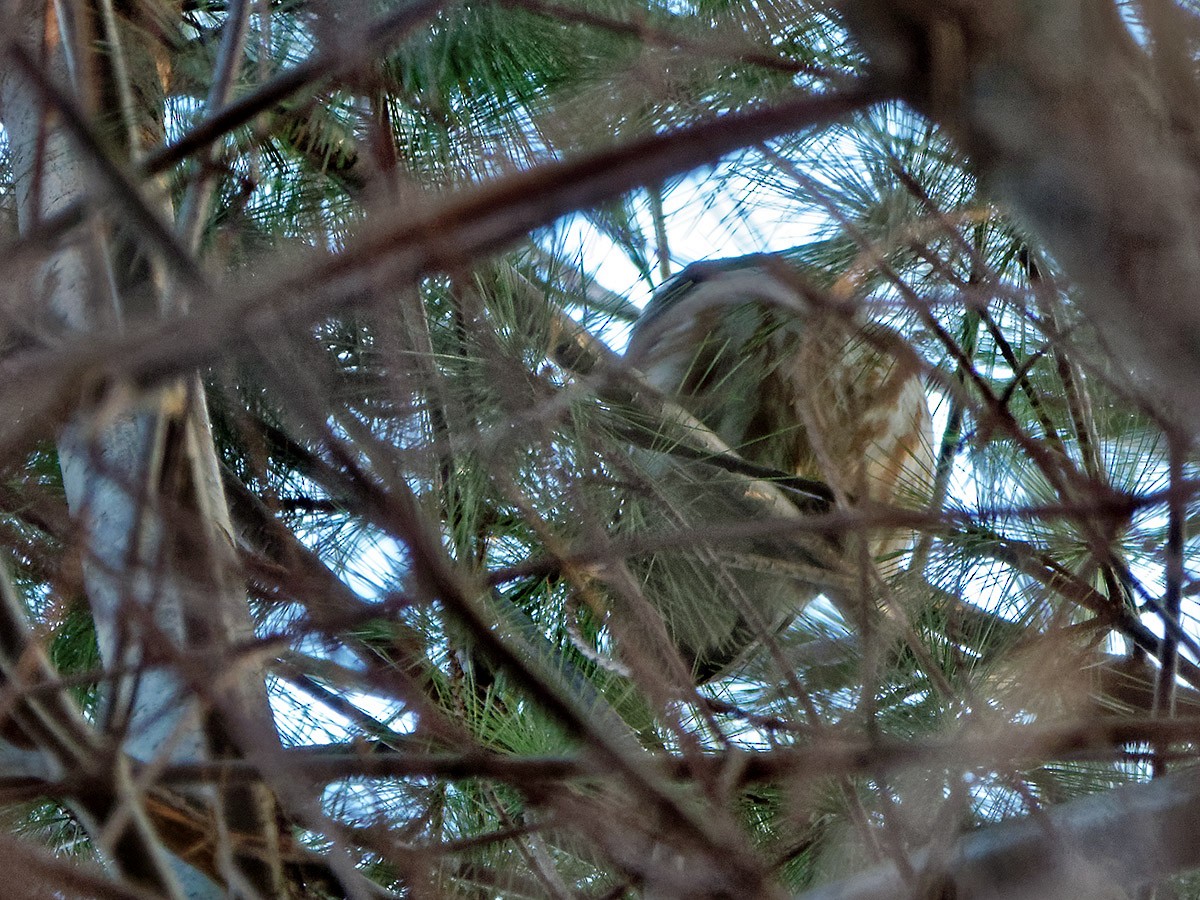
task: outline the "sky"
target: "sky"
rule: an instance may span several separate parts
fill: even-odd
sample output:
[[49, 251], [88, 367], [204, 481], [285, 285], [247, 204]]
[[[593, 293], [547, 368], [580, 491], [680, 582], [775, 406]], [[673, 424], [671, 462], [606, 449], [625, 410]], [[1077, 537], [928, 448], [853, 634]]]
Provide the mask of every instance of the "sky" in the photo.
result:
[[[764, 187], [739, 179], [736, 173], [709, 168], [686, 177], [664, 194], [663, 211], [672, 274], [693, 261], [786, 250], [819, 237], [820, 220], [797, 215], [795, 199], [767, 195]], [[624, 251], [580, 214], [567, 217], [540, 235], [544, 246], [553, 248], [557, 257], [576, 266], [584, 276], [641, 308], [648, 300], [653, 289]], [[401, 566], [399, 549], [388, 541], [372, 541], [350, 560], [344, 577], [363, 597], [378, 597]], [[1001, 610], [1010, 591], [1010, 574], [998, 564], [990, 569], [982, 564], [965, 592], [968, 599], [986, 609]], [[972, 507], [975, 487], [968, 457], [961, 454], [949, 490], [968, 509]], [[370, 714], [387, 719], [401, 712], [396, 702], [366, 695], [354, 695], [349, 698]], [[1163, 579], [1160, 567], [1135, 564], [1134, 574], [1153, 595], [1162, 590]], [[617, 351], [622, 351], [628, 339], [628, 325], [616, 323], [598, 328], [599, 336]], [[946, 403], [931, 391], [935, 446], [946, 425]], [[279, 700], [279, 711], [296, 702], [310, 715], [315, 713], [311, 699], [289, 690]], [[333, 740], [345, 732], [345, 721], [329, 710], [329, 721], [321, 723]], [[809, 614], [825, 617], [837, 615], [832, 608], [820, 603], [812, 605]], [[656, 282], [660, 275], [653, 248], [646, 251]], [[1157, 632], [1162, 632], [1158, 616], [1146, 615], [1143, 621]], [[645, 218], [643, 233], [653, 234], [647, 206], [638, 211]], [[1121, 653], [1124, 648], [1115, 639], [1109, 650]], [[395, 726], [404, 731], [404, 717]]]

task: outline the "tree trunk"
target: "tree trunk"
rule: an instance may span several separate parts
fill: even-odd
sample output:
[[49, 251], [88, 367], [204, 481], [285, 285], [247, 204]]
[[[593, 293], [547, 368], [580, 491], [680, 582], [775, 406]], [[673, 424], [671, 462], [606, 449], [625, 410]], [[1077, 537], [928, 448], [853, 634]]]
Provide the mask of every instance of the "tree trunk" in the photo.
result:
[[[237, 651], [254, 633], [237, 565], [209, 422], [198, 380], [192, 379], [149, 394], [102, 382], [95, 396], [81, 396], [78, 412], [59, 437], [58, 448], [68, 504], [83, 537], [85, 585], [104, 662], [115, 673], [108, 690], [107, 725], [122, 735], [125, 752], [142, 761], [199, 761], [278, 746], [260, 667]], [[40, 307], [29, 312], [45, 331], [88, 331], [117, 328], [161, 313], [167, 282], [146, 240], [122, 213], [120, 198], [108, 196], [93, 153], [70, 131], [68, 117], [19, 65], [10, 46], [0, 78], [0, 115], [8, 132], [22, 232], [75, 204], [108, 200], [61, 248], [48, 252], [31, 296]], [[92, 122], [99, 146], [116, 149], [117, 163], [128, 168], [142, 149], [162, 143], [165, 76], [170, 62], [149, 21], [117, 17], [109, 0], [74, 5], [84, 13], [74, 22], [58, 20], [45, 3], [27, 0], [5, 32], [26, 35], [25, 51]], [[225, 853], [227, 885], [242, 881], [263, 897], [285, 894], [278, 858], [278, 838], [273, 799], [264, 787], [232, 788], [215, 797], [223, 831], [252, 836], [262, 850], [253, 856]], [[187, 897], [226, 896], [224, 888], [184, 866], [180, 870]], [[168, 210], [160, 195], [129, 199], [161, 214]], [[161, 194], [161, 185], [148, 184], [143, 194]], [[157, 16], [179, 14], [159, 4]], [[132, 16], [148, 16], [144, 4]]]

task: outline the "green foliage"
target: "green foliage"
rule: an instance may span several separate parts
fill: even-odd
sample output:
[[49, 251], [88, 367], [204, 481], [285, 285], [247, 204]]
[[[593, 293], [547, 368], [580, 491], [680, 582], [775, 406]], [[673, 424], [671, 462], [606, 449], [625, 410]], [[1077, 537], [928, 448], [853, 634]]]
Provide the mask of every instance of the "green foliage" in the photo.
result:
[[[1157, 708], [1106, 694], [1106, 672], [1162, 652], [1146, 625], [1162, 610], [1170, 533], [1172, 417], [1080, 314], [1073, 284], [1021, 224], [981, 194], [972, 165], [944, 131], [903, 105], [883, 102], [828, 125], [746, 147], [710, 170], [621, 194], [567, 222], [604, 249], [573, 258], [547, 231], [488, 259], [463, 259], [441, 274], [395, 285], [364, 262], [342, 307], [279, 323], [277, 335], [210, 359], [208, 399], [285, 745], [334, 744], [333, 750], [462, 756], [461, 768], [408, 776], [333, 779], [321, 801], [329, 832], [309, 835], [315, 848], [334, 840], [368, 880], [411, 896], [633, 896], [673, 866], [711, 875], [705, 838], [793, 892], [964, 832], [1146, 777], [1146, 758], [1127, 759], [1128, 741], [1092, 747], [1094, 758], [1038, 744], [989, 750], [988, 743], [1113, 716], [1141, 722]], [[804, 3], [606, 1], [602, 4], [480, 3], [446, 7], [385, 57], [281, 101], [223, 136], [202, 259], [237, 287], [272, 282], [275, 267], [343, 252], [385, 215], [422, 211], [480, 182], [837, 84], [863, 65], [839, 27]], [[663, 408], [602, 345], [580, 366], [558, 352], [575, 321], [617, 345], [634, 311], [591, 255], [627, 260], [643, 287], [693, 251], [684, 211], [700, 208], [745, 242], [793, 263], [817, 300], [890, 324], [902, 337], [904, 359], [922, 372], [937, 420], [938, 497], [918, 512], [919, 544], [884, 577], [869, 564], [856, 569], [855, 589], [830, 599], [790, 568], [777, 535], [729, 536], [764, 516], [761, 502], [712, 499], [713, 477], [678, 486], [699, 469], [662, 426]], [[32, 453], [4, 510], [22, 588], [58, 673], [71, 678], [101, 669], [94, 628], [70, 578], [72, 537], [32, 517], [37, 502], [63, 503], [56, 453]], [[240, 92], [334, 44], [347, 18], [284, 2], [255, 27]], [[180, 47], [173, 133], [197, 126], [223, 7], [201, 5]], [[689, 651], [737, 616], [731, 592], [761, 607], [790, 591], [796, 615], [779, 618], [752, 651], [704, 668]], [[57, 806], [13, 807], [9, 820], [63, 850], [84, 843]], [[486, 775], [491, 761], [575, 761], [587, 771], [560, 777]], [[743, 776], [745, 758], [786, 759], [787, 752], [827, 766]], [[784, 245], [745, 226], [763, 215], [807, 232]], [[96, 686], [80, 680], [69, 693], [97, 719]], [[1194, 655], [1187, 652], [1178, 689], [1200, 690]], [[791, 472], [768, 470], [753, 475], [786, 490]], [[853, 543], [856, 525], [833, 522], [834, 540]], [[173, 173], [180, 197], [199, 162]], [[640, 775], [663, 796], [641, 797]], [[1196, 515], [1187, 480], [1187, 533]], [[718, 476], [744, 486], [746, 471]], [[1179, 896], [1200, 896], [1185, 878]]]

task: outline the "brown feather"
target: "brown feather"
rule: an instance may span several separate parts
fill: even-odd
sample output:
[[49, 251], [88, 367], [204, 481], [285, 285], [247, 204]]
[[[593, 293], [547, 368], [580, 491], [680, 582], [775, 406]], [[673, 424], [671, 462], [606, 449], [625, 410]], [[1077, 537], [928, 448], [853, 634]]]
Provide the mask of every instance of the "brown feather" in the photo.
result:
[[[776, 266], [731, 261], [690, 267], [662, 288], [635, 327], [626, 357], [655, 388], [670, 396], [747, 461], [829, 485], [842, 505], [869, 502], [907, 508], [923, 507], [932, 492], [934, 464], [930, 415], [919, 372], [881, 348], [900, 338], [884, 326], [850, 319], [839, 312], [813, 309]], [[880, 529], [869, 536], [868, 549], [886, 575], [913, 545], [916, 536], [908, 529]], [[782, 627], [793, 615], [774, 609], [765, 617], [773, 628]], [[820, 591], [793, 591], [800, 604]], [[703, 648], [685, 647], [695, 657], [704, 657]], [[704, 489], [700, 478], [692, 490]], [[718, 663], [730, 656], [722, 651]]]

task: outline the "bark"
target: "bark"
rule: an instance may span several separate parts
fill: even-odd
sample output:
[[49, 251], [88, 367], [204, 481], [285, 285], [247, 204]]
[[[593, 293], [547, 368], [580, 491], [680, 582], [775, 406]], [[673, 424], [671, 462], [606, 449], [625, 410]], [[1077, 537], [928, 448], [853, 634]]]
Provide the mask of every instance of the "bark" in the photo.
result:
[[[237, 645], [253, 635], [244, 588], [236, 567], [226, 504], [202, 394], [194, 377], [147, 392], [103, 385], [100, 397], [79, 397], [77, 411], [57, 438], [69, 506], [84, 543], [84, 580], [106, 666], [127, 674], [113, 678], [108, 703], [108, 725], [124, 735], [124, 750], [140, 761], [193, 761], [237, 755], [248, 747], [268, 752], [276, 743], [262, 672], [233, 653]], [[64, 249], [48, 251], [30, 295], [41, 305], [31, 312], [43, 333], [84, 332], [127, 325], [159, 315], [167, 287], [162, 270], [143, 237], [120, 214], [110, 198], [98, 197], [94, 149], [82, 146], [63, 124], [71, 110], [55, 107], [26, 74], [12, 64], [11, 44], [0, 72], [0, 116], [9, 135], [21, 228], [23, 231], [81, 200], [91, 204], [108, 199]], [[5, 34], [25, 36], [25, 46], [63, 93], [76, 99], [77, 111], [92, 113], [99, 145], [115, 148], [116, 162], [124, 167], [134, 162], [143, 147], [157, 146], [163, 139], [163, 74], [170, 62], [152, 36], [154, 22], [117, 19], [109, 3], [76, 4], [77, 19], [60, 23], [43, 2], [24, 2], [6, 25]], [[229, 833], [256, 835], [265, 853], [250, 856], [229, 850], [226, 872], [267, 897], [285, 893], [278, 860], [274, 802], [261, 786], [231, 787], [213, 798]], [[188, 897], [223, 896], [225, 890], [194, 870], [182, 870]], [[168, 213], [149, 182], [143, 189], [145, 208]], [[168, 5], [143, 5], [135, 15], [178, 15]]]
[[994, 826], [963, 838], [951, 848], [935, 848], [912, 855], [911, 861], [920, 883], [909, 882], [890, 864], [804, 894], [802, 900], [871, 900], [907, 896], [1018, 900], [1069, 900], [1080, 897], [1127, 897], [1165, 877], [1200, 864], [1200, 845], [1194, 837], [1200, 827], [1200, 785], [1195, 770], [1187, 770], [1142, 785], [1135, 785], [1074, 801], [1014, 823]]

